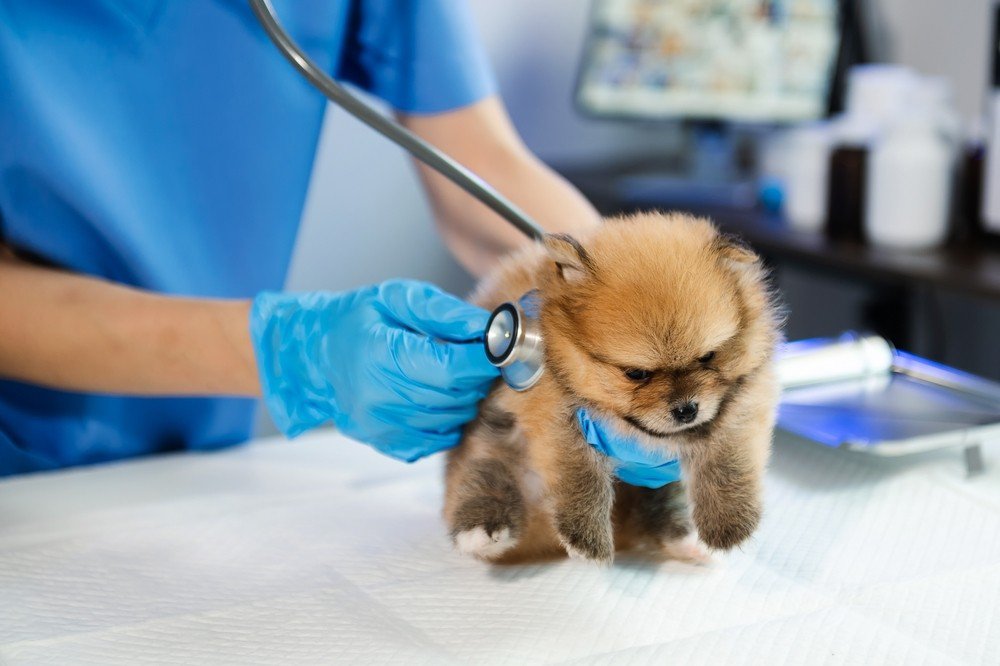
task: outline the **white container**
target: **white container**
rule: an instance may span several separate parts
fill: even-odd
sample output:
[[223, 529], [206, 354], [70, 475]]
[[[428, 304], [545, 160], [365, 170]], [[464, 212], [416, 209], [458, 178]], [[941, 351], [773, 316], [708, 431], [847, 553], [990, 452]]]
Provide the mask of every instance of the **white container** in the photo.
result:
[[831, 138], [830, 128], [826, 125], [817, 123], [791, 129], [783, 141], [783, 152], [784, 162], [782, 169], [785, 188], [785, 215], [791, 227], [799, 230], [815, 232], [821, 230], [824, 224], [827, 210], [827, 195]]
[[806, 340], [786, 343], [778, 354], [776, 367], [779, 383], [783, 389], [823, 383], [888, 375], [893, 365], [895, 354], [893, 347], [883, 338], [871, 335], [863, 336], [848, 332], [835, 340]]
[[866, 236], [873, 244], [904, 249], [925, 249], [942, 244], [947, 234], [950, 203], [953, 149], [951, 144], [942, 132], [936, 118], [931, 114], [915, 111], [902, 119], [887, 131], [875, 145], [869, 156], [866, 195]]
[[852, 67], [848, 75], [846, 115], [874, 125], [877, 130], [893, 123], [905, 110], [915, 88], [920, 85], [920, 77], [912, 70], [904, 66], [885, 64], [869, 64]]
[[997, 81], [991, 91], [988, 103], [988, 126], [989, 130], [988, 149], [985, 164], [983, 211], [983, 223], [986, 230], [994, 234], [1000, 234], [1000, 81]]
[[994, 2], [990, 14], [992, 33], [989, 44], [990, 82], [987, 103], [987, 117], [984, 124], [987, 133], [987, 152], [985, 157], [983, 187], [982, 220], [985, 231], [994, 234], [1000, 234], [1000, 51], [997, 47], [1000, 40], [1000, 4]]
[[933, 115], [940, 130], [948, 142], [957, 150], [963, 139], [963, 130], [961, 118], [955, 107], [953, 89], [947, 78], [939, 76], [923, 76], [911, 94], [911, 107], [921, 109]]

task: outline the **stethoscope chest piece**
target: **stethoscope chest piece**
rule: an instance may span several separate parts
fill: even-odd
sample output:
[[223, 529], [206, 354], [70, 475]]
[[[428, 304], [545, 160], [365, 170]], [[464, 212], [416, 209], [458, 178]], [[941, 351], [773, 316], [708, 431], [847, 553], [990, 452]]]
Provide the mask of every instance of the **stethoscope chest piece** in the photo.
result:
[[537, 292], [531, 290], [516, 302], [503, 303], [495, 309], [488, 320], [484, 342], [487, 358], [493, 365], [499, 368], [503, 379], [514, 390], [523, 391], [532, 387], [542, 377], [544, 358], [541, 333], [538, 320], [538, 301]]

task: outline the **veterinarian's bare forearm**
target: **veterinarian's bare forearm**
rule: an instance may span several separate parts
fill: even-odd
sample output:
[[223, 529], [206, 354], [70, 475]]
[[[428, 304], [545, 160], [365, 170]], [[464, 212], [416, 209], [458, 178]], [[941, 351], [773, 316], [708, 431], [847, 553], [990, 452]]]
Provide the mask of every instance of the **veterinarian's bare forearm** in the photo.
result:
[[0, 251], [0, 377], [69, 390], [145, 395], [257, 395], [259, 387], [247, 323], [249, 302], [166, 297], [121, 286], [109, 282], [27, 264]]
[[[522, 143], [499, 100], [491, 98], [457, 111], [433, 116], [405, 116], [401, 118], [408, 127], [470, 168], [523, 209], [547, 230], [554, 232], [579, 232], [599, 224], [599, 215], [578, 191], [534, 156]], [[431, 200], [440, 229], [450, 249], [468, 270], [478, 277], [487, 273], [500, 257], [528, 240], [501, 218], [444, 178], [423, 165], [418, 165], [420, 175]]]

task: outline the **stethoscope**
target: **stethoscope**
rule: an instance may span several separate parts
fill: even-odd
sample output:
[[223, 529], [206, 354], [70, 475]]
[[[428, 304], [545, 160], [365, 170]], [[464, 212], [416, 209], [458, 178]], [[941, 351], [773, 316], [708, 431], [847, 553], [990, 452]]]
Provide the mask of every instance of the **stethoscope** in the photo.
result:
[[[249, 0], [252, 10], [268, 35], [278, 49], [310, 83], [330, 100], [428, 166], [434, 169], [493, 210], [524, 234], [537, 241], [544, 239], [545, 231], [521, 210], [475, 174], [399, 124], [387, 118], [330, 77], [308, 57], [283, 28], [269, 0]], [[515, 390], [523, 391], [534, 385], [543, 373], [542, 337], [538, 320], [538, 305], [536, 292], [529, 292], [516, 302], [505, 303], [496, 308], [489, 318], [484, 339], [484, 344], [488, 360], [499, 369], [505, 382]]]

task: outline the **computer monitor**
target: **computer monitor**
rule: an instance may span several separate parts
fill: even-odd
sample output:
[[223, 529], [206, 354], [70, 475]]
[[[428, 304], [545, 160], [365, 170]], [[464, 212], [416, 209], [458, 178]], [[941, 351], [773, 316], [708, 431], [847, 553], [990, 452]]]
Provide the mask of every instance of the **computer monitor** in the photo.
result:
[[576, 94], [578, 106], [591, 115], [640, 119], [682, 119], [783, 123], [818, 119], [827, 115], [841, 41], [838, 0], [594, 0]]

